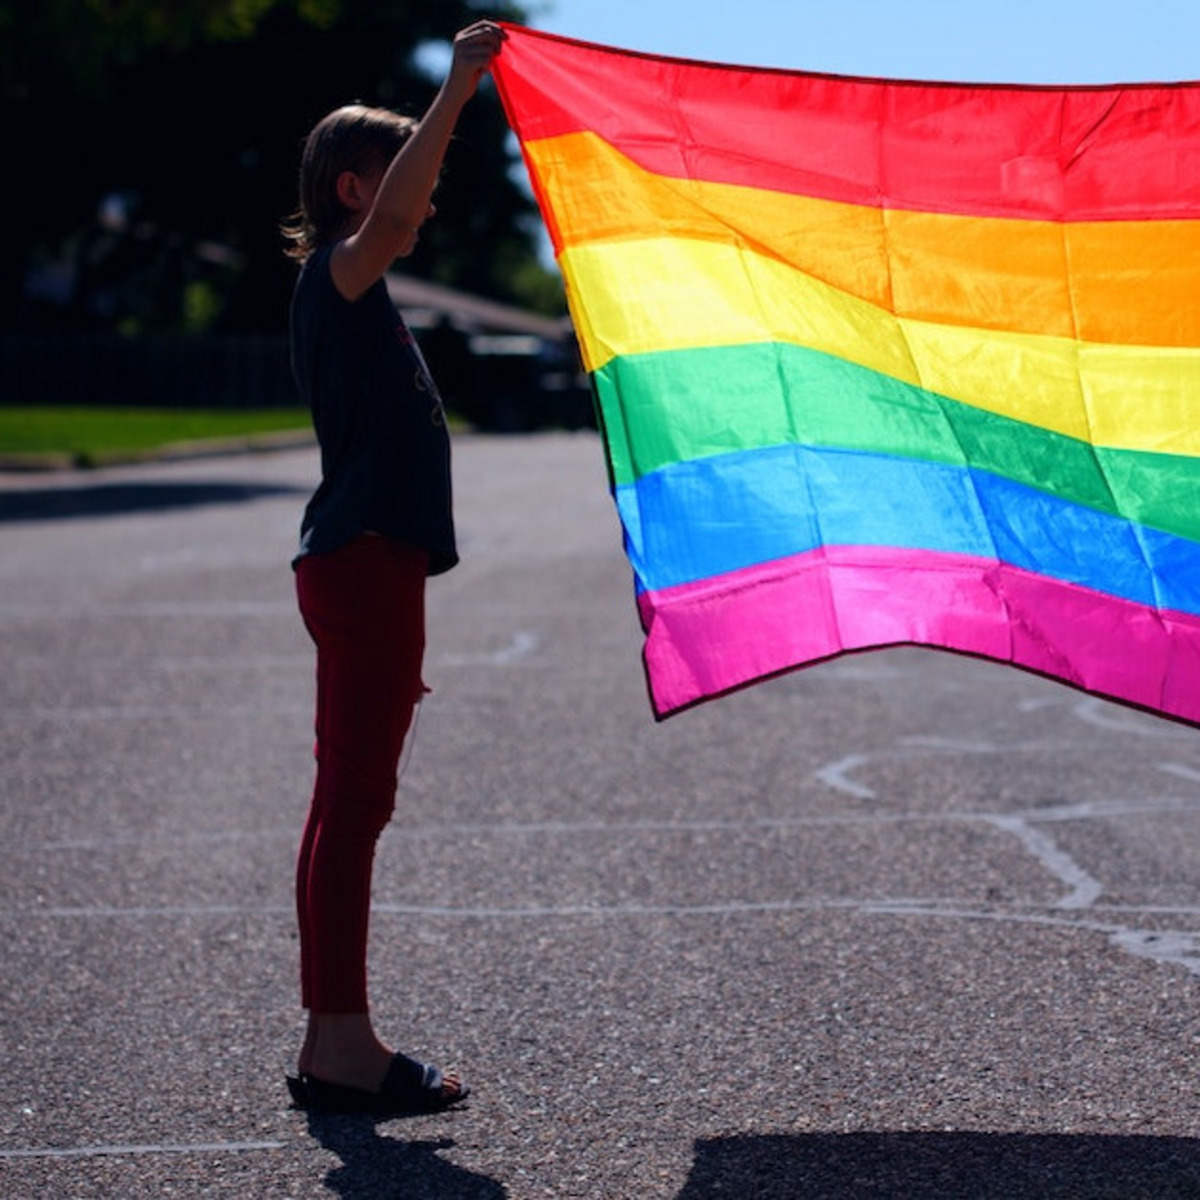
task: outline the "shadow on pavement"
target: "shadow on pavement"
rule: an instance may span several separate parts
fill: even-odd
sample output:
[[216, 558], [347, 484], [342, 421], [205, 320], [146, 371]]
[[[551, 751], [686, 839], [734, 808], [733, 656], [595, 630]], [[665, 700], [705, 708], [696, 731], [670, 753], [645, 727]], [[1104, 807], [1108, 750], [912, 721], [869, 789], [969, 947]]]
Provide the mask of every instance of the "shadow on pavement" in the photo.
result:
[[728, 1137], [697, 1141], [693, 1168], [677, 1200], [693, 1200], [717, 1196], [754, 1197], [758, 1200], [872, 1200], [878, 1198], [913, 1200], [1068, 1200], [1181, 1200], [1200, 1196], [1200, 1140], [1174, 1137], [928, 1131]]
[[323, 1183], [330, 1193], [351, 1200], [486, 1200], [500, 1200], [508, 1194], [499, 1182], [447, 1162], [437, 1153], [455, 1145], [452, 1139], [409, 1141], [380, 1135], [372, 1118], [309, 1113], [308, 1126], [316, 1141], [342, 1159], [342, 1165], [329, 1171]]
[[305, 489], [272, 484], [224, 482], [124, 482], [67, 487], [0, 491], [0, 523], [120, 516], [128, 513], [199, 507], [204, 505], [242, 503], [266, 497], [305, 493]]

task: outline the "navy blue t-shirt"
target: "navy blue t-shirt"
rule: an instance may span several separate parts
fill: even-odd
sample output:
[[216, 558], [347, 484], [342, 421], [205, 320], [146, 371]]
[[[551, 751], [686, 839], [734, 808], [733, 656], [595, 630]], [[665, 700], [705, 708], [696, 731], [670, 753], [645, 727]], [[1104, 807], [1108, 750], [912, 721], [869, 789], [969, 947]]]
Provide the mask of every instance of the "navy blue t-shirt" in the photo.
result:
[[322, 247], [306, 261], [295, 286], [290, 313], [291, 366], [302, 398], [310, 409], [321, 454], [322, 480], [303, 513], [298, 556], [334, 551], [368, 530], [430, 551], [430, 575], [448, 570], [458, 562], [452, 514], [449, 438], [440, 397], [411, 334], [380, 280], [355, 302], [348, 301], [336, 290], [329, 270], [331, 247]]

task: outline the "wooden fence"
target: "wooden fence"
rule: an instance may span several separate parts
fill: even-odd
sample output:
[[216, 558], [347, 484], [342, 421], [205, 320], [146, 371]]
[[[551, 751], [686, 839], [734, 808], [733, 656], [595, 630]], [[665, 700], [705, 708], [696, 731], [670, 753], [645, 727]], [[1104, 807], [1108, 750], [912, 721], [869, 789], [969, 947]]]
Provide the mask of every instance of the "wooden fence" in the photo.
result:
[[[270, 335], [224, 335], [205, 337], [121, 337], [110, 334], [0, 334], [0, 405], [113, 406], [172, 408], [266, 408], [296, 406], [300, 403], [289, 369], [286, 337]], [[545, 343], [529, 338], [462, 337], [450, 353], [440, 351], [431, 337], [428, 353], [449, 407], [479, 428], [507, 432], [552, 427], [578, 428], [595, 424], [590, 389], [574, 358], [573, 343]]]
[[289, 369], [286, 338], [276, 335], [227, 335], [200, 337], [154, 337], [125, 338], [109, 334], [0, 334], [0, 403], [34, 405], [241, 408], [291, 407], [299, 403]]

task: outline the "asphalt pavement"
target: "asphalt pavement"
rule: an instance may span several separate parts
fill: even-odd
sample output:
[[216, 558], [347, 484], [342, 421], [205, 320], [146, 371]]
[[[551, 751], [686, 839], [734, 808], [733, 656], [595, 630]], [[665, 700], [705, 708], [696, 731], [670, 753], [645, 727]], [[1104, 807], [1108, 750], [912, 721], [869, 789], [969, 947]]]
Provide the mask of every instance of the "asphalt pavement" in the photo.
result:
[[312, 652], [295, 610], [289, 559], [317, 461], [311, 449], [74, 473], [0, 474], [0, 1196], [13, 1197], [855, 1198], [1200, 1197], [1196, 1058], [1200, 1029], [1200, 733], [1006, 667], [909, 647], [822, 663], [656, 723], [645, 694], [632, 587], [594, 433], [461, 438], [454, 454], [462, 566], [430, 583], [429, 685], [377, 865], [370, 982], [377, 1025], [401, 1049], [463, 1070], [475, 1092], [460, 1111], [405, 1120], [309, 1117], [290, 1108], [283, 1082], [300, 1040], [291, 869], [312, 780]]

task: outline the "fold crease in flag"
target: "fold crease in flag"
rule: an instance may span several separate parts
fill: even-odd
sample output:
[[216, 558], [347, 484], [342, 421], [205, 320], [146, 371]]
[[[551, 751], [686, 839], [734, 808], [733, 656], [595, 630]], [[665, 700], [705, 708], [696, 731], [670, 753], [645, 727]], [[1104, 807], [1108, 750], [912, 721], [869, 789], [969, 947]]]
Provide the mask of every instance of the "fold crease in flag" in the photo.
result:
[[594, 395], [645, 638], [644, 659], [652, 705], [658, 717], [784, 671], [853, 650], [899, 644], [936, 646], [1013, 664], [1103, 696], [1200, 724], [1200, 83], [1054, 87], [908, 82], [734, 67], [627, 52], [510, 26], [494, 74], [554, 247]]

